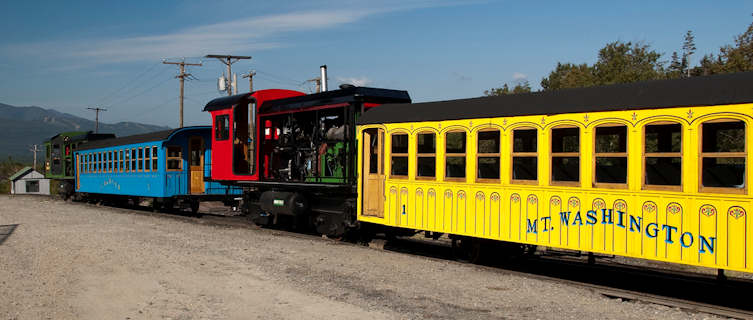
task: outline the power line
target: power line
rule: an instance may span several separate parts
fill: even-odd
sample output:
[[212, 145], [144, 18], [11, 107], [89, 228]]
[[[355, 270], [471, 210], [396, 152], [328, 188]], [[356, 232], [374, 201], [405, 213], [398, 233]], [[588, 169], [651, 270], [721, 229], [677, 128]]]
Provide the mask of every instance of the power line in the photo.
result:
[[122, 91], [126, 88], [130, 87], [137, 82], [135, 82], [151, 71], [160, 64], [158, 62], [151, 65], [145, 70], [137, 75], [137, 76], [130, 81], [125, 83], [124, 85], [119, 87], [107, 94], [100, 98], [98, 101], [100, 104], [111, 98]]
[[172, 101], [177, 98], [175, 97], [170, 97], [170, 98], [162, 102], [161, 103], [151, 107], [150, 108], [143, 111], [145, 113], [147, 113], [157, 109], [164, 106], [168, 103]]
[[164, 84], [173, 78], [171, 77], [160, 82], [155, 85], [144, 90], [135, 95], [131, 96], [126, 99], [119, 101], [116, 103], [112, 103], [112, 105], [118, 105], [123, 104], [131, 100], [136, 97], [140, 96]]
[[301, 84], [305, 82], [306, 81], [301, 81], [293, 79], [288, 77], [275, 75], [268, 72], [266, 72], [257, 69], [256, 72], [259, 74], [264, 75], [267, 77], [277, 80], [278, 83], [291, 84], [296, 86], [300, 86]]

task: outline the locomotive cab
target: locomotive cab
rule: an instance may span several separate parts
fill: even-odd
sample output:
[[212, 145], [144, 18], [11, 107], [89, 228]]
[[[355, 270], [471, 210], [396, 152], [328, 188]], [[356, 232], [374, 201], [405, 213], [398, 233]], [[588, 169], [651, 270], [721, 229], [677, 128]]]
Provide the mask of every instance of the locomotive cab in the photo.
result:
[[258, 117], [258, 106], [262, 105], [265, 101], [303, 95], [303, 93], [290, 90], [270, 89], [214, 99], [205, 106], [204, 111], [210, 112], [213, 120], [212, 133], [212, 172], [211, 179], [219, 181], [257, 181], [259, 176], [256, 170], [258, 166], [257, 148], [255, 148], [255, 138], [260, 134], [256, 124]]

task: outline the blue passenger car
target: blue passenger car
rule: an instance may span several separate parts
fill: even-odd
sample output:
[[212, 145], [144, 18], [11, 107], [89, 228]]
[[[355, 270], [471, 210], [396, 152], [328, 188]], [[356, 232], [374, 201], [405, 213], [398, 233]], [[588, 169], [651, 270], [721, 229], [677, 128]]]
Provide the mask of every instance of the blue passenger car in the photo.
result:
[[221, 185], [216, 182], [203, 181], [205, 177], [210, 177], [211, 141], [211, 126], [196, 126], [90, 142], [83, 145], [75, 152], [76, 170], [76, 183], [75, 190], [80, 194], [90, 196], [126, 196], [130, 198], [148, 197], [154, 199], [155, 206], [179, 204], [190, 204], [193, 210], [198, 209], [198, 202], [203, 199], [224, 200], [241, 193], [240, 189]]

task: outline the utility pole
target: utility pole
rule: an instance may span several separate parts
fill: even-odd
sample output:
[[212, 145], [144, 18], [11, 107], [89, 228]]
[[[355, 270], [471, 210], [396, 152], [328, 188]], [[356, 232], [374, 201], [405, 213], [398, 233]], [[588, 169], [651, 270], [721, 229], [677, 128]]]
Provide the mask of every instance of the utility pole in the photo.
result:
[[321, 83], [321, 78], [312, 78], [314, 79], [309, 79], [304, 82], [314, 82], [316, 85], [316, 92], [314, 93], [320, 93], [321, 91], [321, 87], [322, 81]]
[[249, 92], [253, 92], [253, 76], [257, 75], [255, 74], [257, 73], [253, 70], [250, 70], [248, 74], [242, 75], [242, 78], [248, 78], [249, 80]]
[[303, 83], [309, 82], [313, 82], [316, 83], [316, 93], [320, 93], [328, 90], [327, 79], [327, 67], [326, 65], [322, 65], [321, 67], [320, 65], [320, 77], [307, 80]]
[[186, 77], [190, 77], [191, 74], [185, 72], [185, 66], [202, 66], [202, 63], [195, 64], [189, 63], [184, 62], [186, 61], [176, 62], [170, 62], [163, 60], [163, 64], [169, 64], [178, 65], [180, 68], [180, 73], [175, 77], [180, 79], [180, 122], [179, 127], [182, 128], [184, 121], [184, 81]]
[[95, 112], [95, 133], [98, 133], [98, 115], [100, 111], [107, 111], [107, 109], [97, 107], [93, 108], [89, 107], [86, 109], [94, 110]]
[[[231, 81], [232, 76], [231, 65], [236, 62], [243, 59], [251, 59], [251, 56], [244, 56], [222, 55], [206, 55], [205, 58], [215, 58], [217, 59], [227, 66], [227, 78], [229, 82], [233, 82]], [[226, 89], [228, 96], [233, 95], [233, 86], [229, 85]]]
[[31, 146], [34, 148], [28, 149], [34, 153], [34, 156], [33, 169], [36, 170], [37, 164], [37, 152], [42, 150], [40, 150], [38, 149], [38, 145], [34, 144], [36, 145]]

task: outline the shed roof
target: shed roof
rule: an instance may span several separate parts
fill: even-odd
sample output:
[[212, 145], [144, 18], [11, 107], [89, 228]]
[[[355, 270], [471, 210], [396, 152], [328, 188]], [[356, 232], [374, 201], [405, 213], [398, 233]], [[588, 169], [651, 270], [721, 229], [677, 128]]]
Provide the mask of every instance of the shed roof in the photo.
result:
[[33, 171], [33, 168], [28, 166], [26, 166], [15, 173], [11, 176], [9, 178], [10, 181], [14, 181], [25, 175], [30, 172]]
[[370, 110], [364, 113], [357, 123], [362, 124], [433, 121], [514, 116], [625, 110], [732, 104], [753, 102], [753, 72], [739, 73], [668, 80], [659, 80], [595, 87], [568, 89], [489, 97], [409, 104], [387, 104]]

